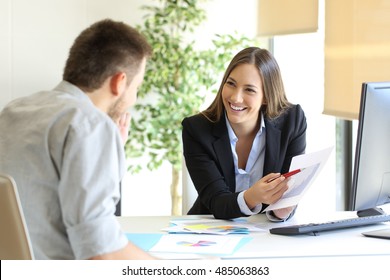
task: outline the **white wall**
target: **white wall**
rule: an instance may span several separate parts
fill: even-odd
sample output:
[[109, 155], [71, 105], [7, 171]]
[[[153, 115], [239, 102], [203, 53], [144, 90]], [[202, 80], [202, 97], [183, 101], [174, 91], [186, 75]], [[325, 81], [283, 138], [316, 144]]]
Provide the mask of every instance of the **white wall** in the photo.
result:
[[133, 24], [141, 21], [141, 13], [137, 10], [141, 3], [150, 2], [137, 0], [128, 1], [124, 0], [36, 0], [32, 1], [26, 0], [0, 0], [0, 88], [1, 92], [0, 99], [0, 109], [11, 99], [32, 93], [39, 90], [52, 88], [61, 80], [62, 72], [69, 49], [73, 41], [79, 32], [95, 21], [107, 17]]

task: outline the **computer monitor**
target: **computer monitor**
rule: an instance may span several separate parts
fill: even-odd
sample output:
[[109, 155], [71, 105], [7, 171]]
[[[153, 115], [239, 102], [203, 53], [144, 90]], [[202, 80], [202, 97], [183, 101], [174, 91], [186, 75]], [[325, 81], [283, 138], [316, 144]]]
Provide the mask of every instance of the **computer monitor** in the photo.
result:
[[378, 206], [383, 205], [390, 202], [390, 81], [388, 82], [371, 82], [362, 84], [358, 129], [356, 143], [356, 149], [353, 174], [353, 179], [349, 201], [348, 210], [357, 211], [359, 216], [359, 211], [363, 213], [361, 216], [375, 214], [383, 214]]

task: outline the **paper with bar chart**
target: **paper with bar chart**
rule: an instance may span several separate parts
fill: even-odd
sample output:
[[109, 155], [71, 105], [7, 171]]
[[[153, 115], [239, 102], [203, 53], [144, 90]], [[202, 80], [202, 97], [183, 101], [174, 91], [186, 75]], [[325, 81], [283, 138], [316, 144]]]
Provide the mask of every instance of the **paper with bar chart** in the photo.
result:
[[290, 171], [299, 170], [297, 169], [301, 170], [288, 178], [288, 189], [279, 200], [275, 203], [268, 206], [264, 211], [279, 209], [292, 206], [297, 205], [305, 193], [309, 188], [312, 184], [322, 169], [329, 157], [334, 147], [330, 147], [316, 152], [305, 154], [300, 155], [293, 158], [290, 166]]

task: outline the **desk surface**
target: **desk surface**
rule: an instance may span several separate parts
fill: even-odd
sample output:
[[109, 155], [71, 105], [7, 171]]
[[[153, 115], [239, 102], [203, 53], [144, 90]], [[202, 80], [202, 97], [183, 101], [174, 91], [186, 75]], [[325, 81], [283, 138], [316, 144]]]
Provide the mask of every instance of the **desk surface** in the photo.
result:
[[[248, 222], [257, 224], [266, 231], [250, 233], [251, 240], [232, 255], [222, 257], [224, 258], [269, 258], [292, 257], [357, 256], [386, 255], [390, 255], [390, 240], [365, 237], [360, 233], [390, 227], [390, 223], [384, 223], [368, 226], [324, 232], [316, 236], [311, 235], [285, 236], [270, 234], [267, 229], [274, 227], [298, 223], [314, 222], [318, 222], [355, 217], [355, 212], [337, 212], [331, 215], [326, 215], [327, 219], [319, 217], [309, 219], [300, 218], [298, 214], [290, 221], [283, 223], [272, 223], [267, 221], [265, 215], [255, 215], [248, 218]], [[117, 217], [124, 231], [128, 233], [167, 233], [161, 230], [168, 227], [171, 221], [177, 219], [197, 219], [211, 216], [142, 216], [138, 217]]]

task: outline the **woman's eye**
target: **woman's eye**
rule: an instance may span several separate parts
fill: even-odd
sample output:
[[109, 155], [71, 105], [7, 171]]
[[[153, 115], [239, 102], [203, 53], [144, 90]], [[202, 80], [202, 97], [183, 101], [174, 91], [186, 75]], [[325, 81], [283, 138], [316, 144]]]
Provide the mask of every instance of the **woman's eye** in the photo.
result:
[[232, 86], [234, 86], [234, 83], [231, 81], [226, 81], [226, 84]]
[[256, 92], [253, 88], [246, 88], [246, 91], [253, 93], [257, 93]]

